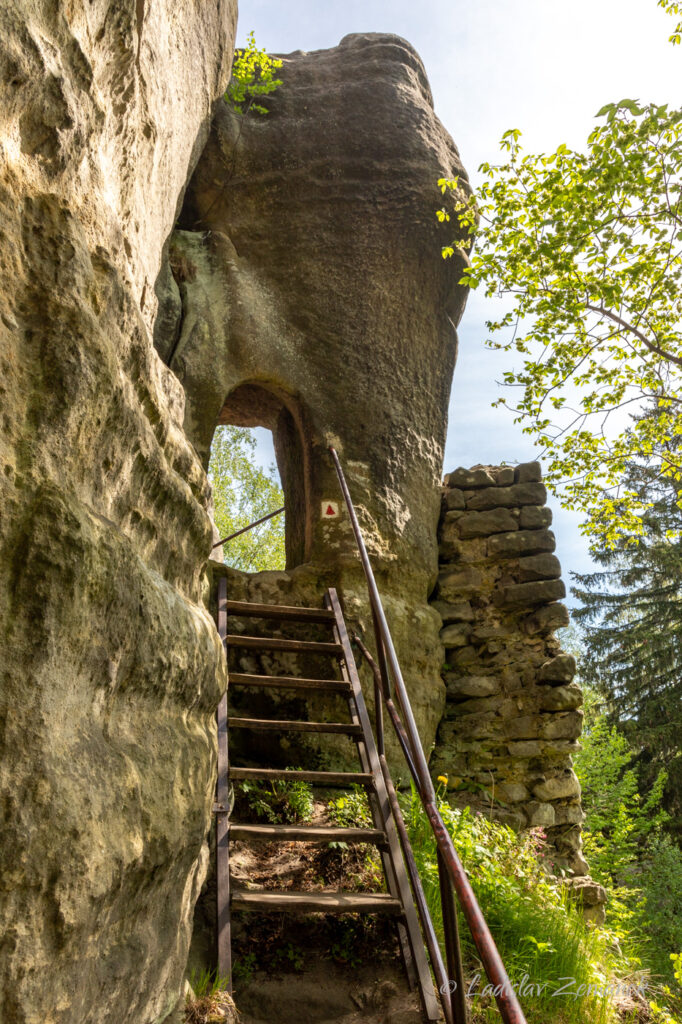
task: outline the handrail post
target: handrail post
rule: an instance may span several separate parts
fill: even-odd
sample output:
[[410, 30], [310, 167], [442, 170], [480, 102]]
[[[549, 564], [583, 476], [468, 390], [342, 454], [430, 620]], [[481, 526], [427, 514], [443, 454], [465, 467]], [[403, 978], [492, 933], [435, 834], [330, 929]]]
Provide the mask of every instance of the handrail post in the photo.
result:
[[[230, 899], [229, 843], [229, 767], [228, 744], [228, 700], [226, 689], [221, 698], [217, 712], [218, 759], [215, 813], [216, 817], [216, 846], [217, 950], [218, 972], [221, 977], [228, 977], [228, 993], [233, 994], [232, 973]], [[218, 632], [226, 656], [227, 617], [227, 580], [222, 576], [218, 583]]]
[[383, 702], [381, 688], [377, 679], [375, 677], [374, 682], [375, 720], [377, 747], [380, 756], [385, 755], [384, 727], [383, 720]]
[[443, 914], [443, 921], [448, 979], [455, 987], [449, 987], [449, 994], [452, 1016], [455, 1024], [467, 1024], [467, 1011], [457, 916], [452, 885], [442, 854], [438, 849], [437, 858], [441, 903]]
[[395, 730], [411, 775], [417, 784], [417, 779], [408, 739], [391, 698], [386, 698], [385, 692], [381, 686], [381, 680], [379, 668], [359, 635], [356, 632], [353, 636], [353, 640], [369, 665], [374, 677], [375, 694], [378, 686], [382, 691], [382, 695], [388, 712]]
[[381, 754], [380, 762], [395, 824], [398, 831], [402, 849], [416, 904], [418, 909], [424, 937], [429, 953], [441, 1003], [447, 1024], [466, 1024], [466, 1017], [460, 1019], [454, 1016], [452, 1000], [449, 991], [449, 978], [446, 972], [434, 927], [430, 916], [426, 899], [406, 827], [385, 756]]
[[373, 606], [372, 607], [372, 612], [373, 628], [377, 646], [377, 659], [383, 690], [388, 699], [391, 695], [391, 688], [390, 677], [386, 660], [386, 652], [381, 637], [381, 633], [377, 616]]
[[397, 699], [404, 716], [406, 737], [413, 755], [416, 781], [420, 795], [446, 869], [459, 899], [465, 917], [488, 978], [493, 987], [498, 1009], [505, 1024], [527, 1024], [524, 1014], [450, 835], [437, 808], [435, 789], [431, 778], [395, 649], [358, 520], [338, 456], [334, 448], [329, 446], [330, 451], [349, 516], [366, 579], [373, 615], [378, 629], [377, 646], [383, 642], [387, 662], [395, 687]]

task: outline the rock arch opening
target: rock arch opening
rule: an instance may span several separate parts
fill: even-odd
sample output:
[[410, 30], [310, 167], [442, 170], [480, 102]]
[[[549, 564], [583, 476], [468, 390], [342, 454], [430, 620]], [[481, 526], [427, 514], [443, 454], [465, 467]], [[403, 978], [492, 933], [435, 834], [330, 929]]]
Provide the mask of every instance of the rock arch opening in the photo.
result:
[[310, 490], [310, 443], [303, 410], [294, 397], [271, 385], [255, 382], [248, 382], [240, 385], [228, 395], [218, 417], [218, 426], [263, 427], [272, 432], [276, 462], [284, 495], [285, 519], [284, 542], [286, 570], [291, 569], [309, 560], [312, 540], [312, 527]]

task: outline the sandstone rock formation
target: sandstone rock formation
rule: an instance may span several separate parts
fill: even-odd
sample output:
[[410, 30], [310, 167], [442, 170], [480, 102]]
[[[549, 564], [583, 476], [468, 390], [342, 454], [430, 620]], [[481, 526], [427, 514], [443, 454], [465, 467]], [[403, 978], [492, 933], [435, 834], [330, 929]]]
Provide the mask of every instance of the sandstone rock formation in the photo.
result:
[[574, 658], [562, 652], [553, 631], [568, 624], [568, 611], [559, 601], [566, 595], [550, 526], [552, 520], [538, 462], [515, 467], [479, 467], [457, 470], [445, 477], [440, 528], [440, 574], [433, 605], [443, 619], [441, 639], [445, 649], [446, 714], [439, 730], [432, 765], [435, 774], [446, 774], [452, 799], [459, 804], [478, 807], [517, 827], [542, 827], [548, 836], [553, 864], [583, 877], [588, 869], [581, 852], [580, 825], [583, 819], [579, 782], [572, 768], [571, 754], [577, 750], [582, 724], [582, 692], [572, 680], [576, 669]]
[[[425, 745], [429, 748], [451, 691], [436, 767], [474, 778], [499, 768], [498, 786], [531, 823], [552, 812], [554, 825], [580, 820], [569, 760], [580, 713], [568, 663], [552, 639], [561, 587], [535, 470], [462, 473], [449, 481], [441, 539], [443, 563], [435, 607], [427, 599], [438, 578], [439, 482], [458, 320], [464, 305], [457, 264], [440, 260], [436, 180], [441, 174], [466, 180], [455, 146], [435, 116], [423, 67], [410, 45], [394, 36], [349, 36], [334, 50], [288, 56], [267, 117], [241, 120], [217, 101], [227, 84], [236, 15], [235, 0], [97, 0], [89, 4], [27, 2], [0, 6], [2, 139], [0, 300], [2, 428], [0, 440], [0, 765], [3, 817], [0, 844], [0, 1020], [20, 1024], [162, 1024], [180, 996], [195, 900], [203, 878], [215, 763], [213, 714], [226, 680], [217, 634], [208, 612], [205, 568], [211, 548], [210, 495], [204, 468], [217, 422], [273, 428], [287, 502], [287, 572], [233, 577], [232, 597], [316, 604], [328, 584], [341, 589], [349, 621], [369, 628], [365, 587], [326, 446], [338, 447], [378, 575]], [[476, 741], [466, 748], [450, 713], [455, 709]], [[457, 671], [440, 678], [444, 647]], [[575, 869], [579, 848], [561, 854]]]
[[[274, 586], [295, 602], [297, 592], [320, 600], [326, 583], [337, 585], [353, 615], [367, 622], [366, 593], [346, 514], [328, 519], [321, 513], [341, 496], [326, 446], [337, 445], [380, 579], [424, 739], [430, 745], [443, 707], [438, 620], [425, 601], [436, 576], [438, 497], [450, 385], [456, 351], [455, 325], [463, 310], [464, 291], [456, 285], [461, 267], [441, 259], [436, 209], [442, 200], [435, 183], [442, 173], [466, 180], [455, 146], [436, 117], [423, 66], [410, 44], [393, 35], [352, 35], [334, 49], [284, 56], [281, 88], [267, 99], [268, 116], [242, 119], [222, 107], [188, 193], [169, 256], [176, 280], [168, 273], [158, 281], [164, 317], [157, 330], [156, 345], [184, 385], [187, 397], [186, 433], [206, 460], [216, 422], [266, 426], [272, 428], [287, 502], [287, 570], [303, 566], [289, 582], [282, 577]], [[273, 594], [273, 581], [252, 580], [251, 598]]]
[[153, 350], [150, 332], [156, 309], [153, 286], [188, 177], [206, 140], [213, 102], [226, 88], [236, 12], [234, 0], [103, 0], [88, 4], [30, 2], [0, 6], [0, 109], [2, 113], [0, 348], [2, 429], [0, 436], [0, 764], [2, 819], [0, 838], [0, 1019], [8, 1024], [147, 1024], [165, 1019], [180, 994], [194, 899], [203, 876], [214, 757], [212, 714], [225, 679], [214, 626], [202, 604], [202, 571], [211, 543], [206, 476], [182, 429], [184, 397], [181, 386]]

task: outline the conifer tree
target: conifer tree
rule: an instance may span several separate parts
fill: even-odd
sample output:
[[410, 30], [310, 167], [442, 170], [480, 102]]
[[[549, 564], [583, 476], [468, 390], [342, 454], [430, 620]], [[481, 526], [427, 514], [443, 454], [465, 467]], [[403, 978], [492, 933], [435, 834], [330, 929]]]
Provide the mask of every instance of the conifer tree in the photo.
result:
[[614, 549], [593, 553], [602, 569], [591, 574], [573, 574], [577, 586], [572, 589], [583, 605], [573, 614], [584, 631], [585, 655], [582, 661], [582, 677], [604, 696], [610, 718], [626, 736], [637, 753], [643, 790], [652, 785], [662, 767], [669, 773], [665, 797], [666, 808], [673, 816], [673, 828], [682, 831], [682, 760], [679, 747], [682, 734], [682, 512], [678, 504], [682, 497], [677, 480], [662, 475], [651, 466], [632, 462], [624, 482], [649, 505], [642, 517], [643, 534], [637, 539], [625, 533]]

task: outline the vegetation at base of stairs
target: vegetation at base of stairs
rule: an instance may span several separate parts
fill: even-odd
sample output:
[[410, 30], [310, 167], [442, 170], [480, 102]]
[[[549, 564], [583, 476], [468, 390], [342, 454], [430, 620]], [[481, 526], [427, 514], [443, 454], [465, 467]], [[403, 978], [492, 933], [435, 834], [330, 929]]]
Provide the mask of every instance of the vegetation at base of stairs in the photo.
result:
[[239, 1024], [239, 1015], [232, 999], [228, 992], [229, 979], [221, 977], [218, 972], [205, 970], [198, 974], [193, 972], [189, 982], [190, 988], [186, 996], [184, 1018], [185, 1024], [234, 1024]]
[[391, 965], [401, 962], [394, 921], [381, 915], [296, 915], [250, 913], [246, 922], [235, 919], [233, 937], [235, 999], [238, 1005], [240, 989], [252, 982], [258, 972], [287, 976], [304, 974], [309, 961], [323, 958], [333, 964], [353, 968], [372, 963], [380, 974], [384, 964]]
[[[593, 1024], [613, 1024], [617, 1021], [656, 1021], [674, 1024], [679, 997], [670, 987], [657, 986], [638, 954], [637, 937], [612, 928], [587, 925], [579, 908], [572, 903], [563, 880], [549, 874], [545, 839], [541, 828], [520, 834], [477, 813], [452, 808], [446, 801], [443, 786], [438, 791], [440, 811], [460, 856], [513, 985], [520, 987], [520, 999], [530, 1024], [567, 1023], [589, 1021]], [[432, 917], [441, 941], [443, 936], [435, 842], [426, 816], [415, 791], [400, 796], [403, 811]], [[495, 1005], [465, 922], [460, 915], [460, 932], [472, 1010], [476, 1022], [497, 1020]]]
[[327, 810], [330, 822], [335, 826], [344, 827], [373, 828], [372, 819], [366, 793], [363, 787], [355, 784], [350, 791], [346, 791], [342, 796], [328, 801]]
[[236, 817], [242, 821], [264, 820], [269, 824], [295, 824], [309, 822], [313, 815], [314, 805], [312, 785], [303, 781], [274, 780], [270, 781], [245, 781], [235, 782], [235, 798], [238, 803], [238, 813]]

